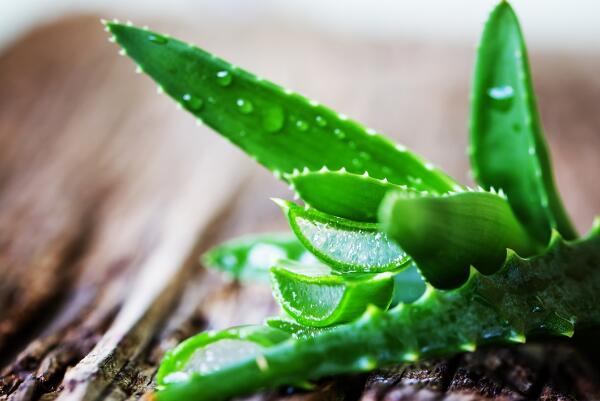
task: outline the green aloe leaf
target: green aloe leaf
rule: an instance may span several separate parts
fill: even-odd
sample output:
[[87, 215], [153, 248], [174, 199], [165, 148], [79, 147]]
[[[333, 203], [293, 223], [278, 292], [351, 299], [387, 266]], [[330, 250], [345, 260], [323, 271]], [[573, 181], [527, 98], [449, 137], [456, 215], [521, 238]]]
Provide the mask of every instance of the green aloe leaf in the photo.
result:
[[492, 274], [501, 267], [506, 258], [508, 247], [522, 256], [530, 256], [542, 250], [542, 246], [531, 237], [515, 217], [505, 197], [496, 194], [483, 192], [464, 192], [441, 196], [417, 195], [404, 192], [392, 192], [386, 196], [381, 206], [380, 222], [390, 238], [394, 239], [412, 258], [427, 281], [437, 288], [445, 289], [458, 287], [468, 279], [471, 265], [484, 274]]
[[260, 357], [266, 348], [282, 342], [290, 338], [289, 334], [284, 331], [269, 327], [248, 325], [236, 327], [221, 331], [207, 331], [189, 338], [173, 349], [167, 352], [161, 363], [160, 367], [157, 373], [157, 383], [160, 387], [176, 383], [188, 381], [192, 376], [208, 374], [248, 358], [258, 358], [256, 363], [260, 363]]
[[547, 254], [524, 259], [511, 252], [500, 270], [488, 276], [473, 271], [466, 283], [459, 288], [451, 290], [437, 290], [431, 287], [418, 301], [411, 304], [401, 304], [387, 311], [371, 308], [360, 318], [350, 323], [336, 326], [313, 335], [294, 337], [265, 350], [259, 366], [253, 357], [209, 374], [192, 376], [188, 381], [171, 385], [156, 395], [159, 401], [193, 399], [197, 401], [220, 401], [268, 387], [272, 387], [339, 374], [371, 370], [377, 367], [471, 351], [482, 345], [493, 343], [523, 343], [529, 335], [573, 336], [576, 325], [583, 327], [600, 323], [600, 233], [600, 221], [597, 221], [592, 233], [583, 240], [564, 242], [557, 233], [550, 243]]
[[284, 311], [302, 325], [313, 327], [325, 327], [353, 320], [361, 315], [366, 309], [368, 305], [374, 305], [386, 310], [392, 299], [394, 284], [392, 273], [345, 275], [334, 275], [329, 267], [321, 264], [317, 265], [304, 265], [289, 261], [280, 261], [275, 267], [271, 268], [271, 279], [274, 296]]
[[242, 237], [225, 242], [205, 253], [202, 257], [202, 262], [205, 266], [215, 268], [228, 274], [238, 280], [250, 280], [267, 281], [269, 276], [269, 270], [279, 259], [287, 259], [308, 262], [316, 260], [302, 245], [298, 239], [291, 233], [269, 233]]
[[381, 180], [371, 177], [367, 174], [360, 175], [350, 173], [344, 170], [333, 171], [324, 168], [318, 171], [297, 171], [287, 176], [292, 188], [305, 203], [322, 212], [336, 216], [362, 222], [377, 222], [377, 212], [380, 204], [387, 192], [391, 190], [409, 190], [409, 186], [401, 186], [393, 184], [385, 179]]
[[332, 169], [346, 168], [350, 172], [361, 174], [366, 171], [372, 176], [381, 179], [385, 178], [397, 184], [410, 184], [412, 179], [418, 188], [442, 193], [453, 189], [454, 181], [402, 147], [325, 107], [258, 77], [187, 43], [137, 27], [110, 22], [105, 25], [125, 53], [135, 61], [139, 68], [155, 80], [161, 89], [197, 118], [238, 146], [259, 162], [279, 176], [306, 167], [314, 171], [325, 165]]
[[419, 299], [426, 291], [426, 284], [415, 263], [411, 263], [406, 269], [394, 274], [394, 294], [392, 304], [394, 306], [400, 303], [411, 303]]
[[287, 332], [295, 338], [302, 338], [311, 337], [329, 330], [336, 326], [322, 327], [314, 327], [301, 324], [289, 317], [285, 316], [277, 316], [273, 317], [267, 318], [265, 322], [267, 326]]
[[275, 200], [281, 207], [289, 222], [293, 232], [306, 248], [319, 259], [328, 265], [335, 271], [341, 273], [373, 273], [399, 270], [409, 264], [409, 257], [395, 242], [389, 239], [385, 233], [381, 232], [377, 224], [357, 222], [325, 214], [314, 209], [305, 209], [291, 202], [280, 200]]
[[472, 92], [470, 127], [471, 135], [470, 156], [475, 179], [487, 189], [494, 187], [505, 191], [516, 215], [527, 229], [539, 240], [547, 243], [552, 228], [556, 228], [566, 239], [573, 239], [577, 235], [565, 212], [554, 182], [548, 151], [543, 135], [530, 73], [526, 47], [516, 15], [508, 2], [502, 1], [492, 12], [485, 27], [478, 52]]

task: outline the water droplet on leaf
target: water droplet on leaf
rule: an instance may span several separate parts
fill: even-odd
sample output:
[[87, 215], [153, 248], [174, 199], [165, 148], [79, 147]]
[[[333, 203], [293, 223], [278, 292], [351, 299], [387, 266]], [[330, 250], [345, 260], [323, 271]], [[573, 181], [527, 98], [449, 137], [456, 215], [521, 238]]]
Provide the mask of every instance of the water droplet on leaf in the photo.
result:
[[506, 85], [501, 86], [493, 87], [488, 90], [488, 95], [492, 100], [492, 106], [497, 109], [503, 111], [508, 111], [511, 107], [513, 102], [514, 96], [514, 90], [512, 86]]
[[156, 44], [163, 45], [167, 43], [168, 41], [168, 39], [160, 35], [155, 34], [151, 34], [148, 36], [148, 40], [153, 43]]
[[190, 94], [184, 94], [182, 97], [185, 106], [188, 110], [197, 111], [201, 109], [203, 105], [203, 103], [202, 99], [194, 96]]
[[226, 70], [222, 70], [217, 73], [217, 80], [218, 84], [225, 87], [230, 85], [232, 82], [232, 76], [230, 72]]
[[249, 101], [242, 98], [238, 98], [240, 99], [237, 99], [236, 104], [237, 105], [240, 112], [244, 114], [248, 114], [252, 112], [254, 109], [253, 104]]
[[319, 115], [320, 116], [316, 116], [315, 120], [317, 125], [321, 127], [323, 127], [327, 126], [327, 122], [323, 117]]
[[307, 131], [309, 127], [308, 123], [305, 121], [301, 120], [297, 120], [296, 125], [297, 128], [301, 131]]
[[334, 129], [334, 134], [338, 139], [342, 139], [346, 138], [346, 134], [341, 130], [339, 128], [335, 128], [337, 129]]

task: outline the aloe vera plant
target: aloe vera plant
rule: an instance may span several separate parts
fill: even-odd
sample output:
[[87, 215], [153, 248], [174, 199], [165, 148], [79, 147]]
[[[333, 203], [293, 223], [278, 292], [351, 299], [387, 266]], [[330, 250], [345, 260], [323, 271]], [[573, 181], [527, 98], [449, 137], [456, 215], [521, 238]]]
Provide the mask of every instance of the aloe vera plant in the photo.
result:
[[159, 400], [219, 400], [277, 385], [308, 386], [310, 381], [324, 376], [370, 370], [376, 367], [468, 351], [487, 343], [521, 343], [534, 334], [572, 336], [577, 327], [600, 325], [600, 219], [589, 234], [579, 239], [566, 214], [553, 181], [549, 157], [536, 108], [524, 41], [516, 16], [507, 1], [500, 2], [490, 15], [479, 47], [472, 94], [470, 152], [474, 175], [481, 187], [474, 189], [464, 186], [401, 146], [317, 103], [253, 75], [187, 43], [127, 24], [105, 23], [112, 39], [168, 94], [200, 120], [233, 143], [289, 184], [306, 206], [276, 199], [289, 221], [293, 234], [260, 236], [231, 241], [208, 252], [203, 261], [232, 274], [236, 279], [270, 278], [276, 298], [286, 314], [268, 319], [265, 324], [197, 334], [166, 354], [157, 377]]

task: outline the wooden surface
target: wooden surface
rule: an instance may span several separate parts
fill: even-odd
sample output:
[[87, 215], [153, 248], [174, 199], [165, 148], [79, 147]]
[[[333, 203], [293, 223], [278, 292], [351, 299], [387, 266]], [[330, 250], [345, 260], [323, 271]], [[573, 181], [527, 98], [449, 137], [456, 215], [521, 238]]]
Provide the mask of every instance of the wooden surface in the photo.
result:
[[[0, 55], [0, 325], [0, 400], [121, 400], [137, 398], [152, 388], [153, 373], [164, 351], [198, 330], [259, 322], [277, 311], [267, 287], [260, 285], [239, 286], [199, 267], [197, 258], [201, 251], [221, 240], [244, 233], [285, 229], [285, 224], [269, 196], [290, 196], [285, 187], [208, 129], [199, 127], [164, 96], [157, 96], [149, 79], [133, 74], [133, 64], [117, 55], [94, 16], [63, 20], [34, 31]], [[267, 23], [255, 26], [232, 25], [225, 30], [214, 21], [194, 27], [178, 27], [165, 21], [157, 26], [216, 52], [226, 58], [329, 105], [395, 138], [433, 161], [464, 182], [468, 182], [465, 150], [468, 82], [472, 60], [471, 49], [405, 42], [367, 42], [353, 37], [329, 37]], [[571, 342], [556, 342], [504, 349], [487, 349], [446, 360], [324, 381], [315, 393], [297, 394], [284, 389], [255, 396], [252, 400], [334, 400], [535, 399], [600, 399], [597, 363]], [[539, 55], [533, 59], [543, 116], [554, 157], [559, 187], [580, 230], [588, 229], [593, 214], [600, 212], [600, 190], [597, 185], [600, 168], [600, 87], [600, 59]]]

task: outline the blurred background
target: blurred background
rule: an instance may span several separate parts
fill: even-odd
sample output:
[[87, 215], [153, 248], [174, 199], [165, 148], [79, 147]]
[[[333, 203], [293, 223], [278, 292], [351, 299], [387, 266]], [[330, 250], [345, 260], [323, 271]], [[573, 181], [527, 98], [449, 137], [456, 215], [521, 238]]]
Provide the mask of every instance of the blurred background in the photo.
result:
[[[166, 96], [157, 96], [155, 85], [145, 76], [135, 75], [133, 62], [119, 55], [116, 45], [109, 43], [98, 19], [115, 17], [171, 34], [196, 44], [240, 66], [316, 100], [394, 138], [441, 167], [463, 183], [470, 183], [466, 154], [468, 95], [475, 48], [485, 19], [495, 2], [491, 0], [346, 1], [322, 0], [117, 1], [21, 0], [0, 5], [0, 330], [0, 400], [15, 392], [34, 400], [47, 393], [82, 400], [85, 394], [109, 391], [119, 400], [141, 391], [150, 380], [160, 355], [182, 338], [204, 328], [256, 322], [276, 311], [266, 285], [236, 287], [222, 278], [206, 272], [196, 263], [199, 252], [224, 239], [251, 232], [286, 230], [286, 223], [268, 197], [292, 197], [287, 188], [225, 141], [176, 107]], [[600, 214], [600, 112], [600, 4], [595, 0], [514, 0], [532, 55], [531, 62], [542, 117], [554, 161], [556, 178], [567, 207], [581, 233], [589, 228], [594, 215]], [[149, 379], [134, 385], [117, 381], [125, 365]], [[99, 370], [105, 379], [97, 380]]]

